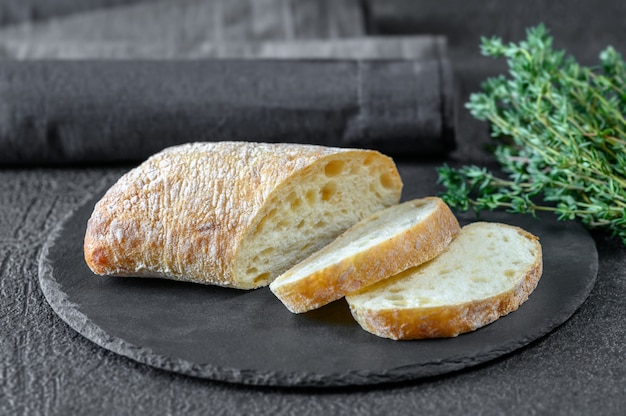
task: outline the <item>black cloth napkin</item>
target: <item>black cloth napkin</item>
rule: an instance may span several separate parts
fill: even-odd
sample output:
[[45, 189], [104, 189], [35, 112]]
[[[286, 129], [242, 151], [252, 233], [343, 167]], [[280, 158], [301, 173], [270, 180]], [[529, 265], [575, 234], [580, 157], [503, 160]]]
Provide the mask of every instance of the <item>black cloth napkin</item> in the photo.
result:
[[24, 22], [39, 21], [61, 16], [115, 6], [160, 0], [2, 0], [0, 3], [0, 26]]
[[[9, 4], [14, 3], [14, 7], [32, 5], [33, 20], [27, 20], [0, 28], [0, 50], [6, 49], [5, 55], [14, 56], [28, 55], [30, 50], [53, 59], [56, 52], [67, 55], [74, 49], [98, 48], [98, 44], [121, 46], [126, 48], [129, 58], [142, 49], [157, 44], [162, 49], [186, 48], [197, 43], [211, 42], [215, 43], [251, 41], [309, 39], [333, 39], [347, 37], [360, 37], [366, 35], [366, 18], [362, 0], [52, 0], [23, 0], [9, 0]], [[50, 4], [61, 1], [66, 7], [64, 14], [51, 16], [44, 13]], [[46, 18], [36, 17], [42, 12]]]
[[0, 65], [0, 119], [0, 163], [47, 163], [140, 160], [166, 146], [196, 140], [234, 140], [294, 142], [355, 147], [375, 148], [392, 155], [439, 155], [450, 149], [453, 125], [450, 114], [450, 87], [449, 68], [445, 61], [379, 60], [260, 60], [226, 59], [222, 60], [158, 61], [55, 61], [5, 62]]
[[[345, 16], [360, 16], [357, 2], [274, 1], [291, 18], [273, 21], [268, 11], [251, 9], [252, 1], [202, 3], [198, 0], [180, 0], [190, 8], [182, 11], [168, 1], [124, 6], [124, 13], [114, 9], [76, 15], [58, 22], [12, 26], [0, 31], [0, 98], [0, 165], [14, 165], [139, 161], [167, 146], [193, 141], [235, 140], [310, 143], [334, 146], [373, 148], [394, 156], [425, 157], [442, 156], [454, 148], [454, 130], [452, 77], [444, 38], [435, 36], [380, 38], [360, 36], [365, 22], [350, 20]], [[120, 27], [130, 27], [133, 15], [141, 16], [147, 9], [164, 22], [168, 16], [181, 15], [183, 20], [215, 8], [218, 3], [222, 6], [218, 28], [204, 38], [193, 24], [185, 30], [171, 29], [163, 39], [152, 39], [135, 30], [119, 38], [105, 28], [99, 38], [81, 37], [81, 29], [116, 18]], [[137, 24], [149, 34], [155, 24], [137, 18]], [[239, 9], [224, 12], [223, 6], [234, 7], [239, 2]], [[245, 16], [243, 25], [232, 16]]]

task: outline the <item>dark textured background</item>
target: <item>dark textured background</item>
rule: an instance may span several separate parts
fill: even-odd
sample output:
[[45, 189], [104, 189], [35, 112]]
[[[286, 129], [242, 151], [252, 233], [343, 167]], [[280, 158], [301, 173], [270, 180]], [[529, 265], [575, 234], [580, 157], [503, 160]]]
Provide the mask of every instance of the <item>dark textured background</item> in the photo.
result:
[[[150, 368], [101, 349], [80, 336], [54, 315], [42, 296], [37, 283], [37, 261], [43, 243], [56, 223], [104, 182], [122, 174], [128, 167], [107, 167], [48, 169], [0, 169], [0, 414], [50, 414], [54, 415], [111, 414], [423, 414], [512, 414], [621, 415], [626, 414], [626, 250], [618, 240], [595, 234], [600, 266], [597, 283], [588, 300], [572, 318], [554, 332], [514, 354], [467, 371], [401, 385], [330, 391], [294, 390], [243, 387], [195, 379]], [[478, 35], [495, 33], [517, 41], [526, 26], [542, 21], [553, 29], [557, 46], [566, 47], [589, 63], [605, 45], [611, 43], [624, 54], [626, 50], [626, 3], [620, 0], [532, 1], [379, 1], [371, 3], [374, 29], [401, 32], [440, 33], [448, 36], [456, 69], [457, 90], [462, 102], [484, 76], [499, 68], [477, 56]], [[491, 160], [479, 147], [488, 140], [484, 124], [475, 122], [459, 107], [459, 147], [454, 159], [483, 163]], [[432, 190], [437, 162], [414, 164], [402, 161], [399, 167], [405, 181], [415, 184], [405, 198], [420, 196], [420, 189]]]

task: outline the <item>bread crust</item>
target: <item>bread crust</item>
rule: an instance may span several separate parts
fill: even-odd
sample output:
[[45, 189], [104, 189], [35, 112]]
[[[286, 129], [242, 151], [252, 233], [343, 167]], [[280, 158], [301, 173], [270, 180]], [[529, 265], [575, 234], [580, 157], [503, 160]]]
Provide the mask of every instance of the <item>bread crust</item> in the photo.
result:
[[[375, 151], [280, 143], [276, 144], [239, 142], [206, 142], [188, 144], [166, 148], [120, 178], [97, 203], [87, 226], [84, 242], [84, 259], [94, 273], [102, 275], [159, 277], [248, 289], [233, 272], [240, 243], [259, 214], [263, 212], [271, 195], [298, 173], [337, 154], [347, 158], [355, 154], [385, 159], [395, 186], [402, 183], [391, 159]], [[270, 282], [257, 282], [260, 287]]]
[[[318, 308], [340, 298], [349, 293], [432, 259], [442, 252], [460, 231], [459, 223], [447, 205], [440, 198], [430, 197], [405, 203], [425, 203], [432, 200], [437, 204], [433, 213], [422, 221], [381, 243], [368, 249], [354, 254], [303, 278], [283, 283], [279, 280], [288, 278], [293, 271], [289, 270], [270, 285], [271, 290], [285, 305], [292, 313], [301, 313]], [[355, 231], [359, 228], [366, 227], [369, 219], [365, 218], [337, 239], [347, 238], [347, 233]], [[333, 247], [329, 245], [305, 261], [310, 261], [317, 256], [320, 256]]]
[[431, 307], [375, 309], [359, 307], [349, 302], [350, 309], [355, 319], [363, 329], [378, 336], [398, 340], [452, 337], [475, 330], [489, 324], [506, 315], [516, 310], [526, 301], [537, 286], [543, 271], [543, 264], [540, 244], [537, 237], [518, 227], [508, 226], [517, 229], [519, 233], [529, 240], [533, 241], [537, 255], [534, 262], [523, 272], [523, 277], [512, 289], [487, 298], [456, 304]]

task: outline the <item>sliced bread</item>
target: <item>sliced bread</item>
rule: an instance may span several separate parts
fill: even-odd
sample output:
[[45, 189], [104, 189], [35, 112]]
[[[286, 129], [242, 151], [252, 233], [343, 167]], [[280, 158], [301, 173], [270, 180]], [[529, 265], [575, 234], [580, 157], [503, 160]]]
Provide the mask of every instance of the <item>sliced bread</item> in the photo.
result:
[[95, 274], [105, 275], [157, 277], [249, 289], [266, 285], [289, 267], [321, 248], [365, 216], [399, 202], [402, 182], [392, 159], [376, 151], [278, 143], [224, 142], [205, 142], [180, 145], [163, 150], [120, 178], [96, 205], [88, 223], [84, 243], [85, 260]]
[[340, 298], [349, 293], [432, 259], [442, 252], [458, 233], [460, 228], [456, 218], [445, 203], [440, 198], [430, 197], [406, 202], [379, 211], [360, 221], [328, 245], [288, 270], [270, 283], [270, 288], [292, 313], [302, 313], [322, 306]]
[[526, 300], [537, 285], [542, 273], [542, 251], [537, 237], [517, 227], [495, 223], [478, 222], [466, 226], [442, 254], [433, 260], [418, 267], [410, 269], [388, 279], [347, 295], [346, 299], [354, 317], [363, 329], [379, 336], [398, 340], [443, 337], [451, 337], [480, 328], [517, 309]]

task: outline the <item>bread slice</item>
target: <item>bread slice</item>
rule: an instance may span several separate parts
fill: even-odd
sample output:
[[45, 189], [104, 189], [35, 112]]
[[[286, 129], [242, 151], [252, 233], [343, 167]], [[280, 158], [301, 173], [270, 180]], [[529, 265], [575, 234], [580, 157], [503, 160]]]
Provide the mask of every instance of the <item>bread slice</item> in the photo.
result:
[[158, 277], [246, 289], [265, 286], [288, 268], [328, 243], [363, 217], [398, 202], [401, 194], [402, 182], [392, 159], [375, 151], [333, 148], [309, 145], [236, 142], [205, 142], [171, 147], [153, 156], [120, 178], [96, 205], [88, 223], [84, 243], [85, 260], [95, 274], [105, 275]]
[[439, 198], [431, 197], [409, 201], [380, 211], [364, 219], [349, 229], [330, 244], [287, 271], [272, 282], [269, 287], [291, 312], [300, 313], [317, 308], [340, 298], [349, 293], [432, 259], [444, 250], [461, 229], [457, 220], [446, 204]]
[[354, 317], [363, 329], [376, 335], [397, 340], [444, 337], [454, 337], [460, 334], [478, 329], [515, 310], [526, 300], [537, 285], [542, 273], [542, 251], [537, 237], [517, 227], [496, 223], [477, 222], [463, 227], [460, 233], [441, 255], [429, 262], [401, 273], [396, 276], [347, 295], [346, 299]]

